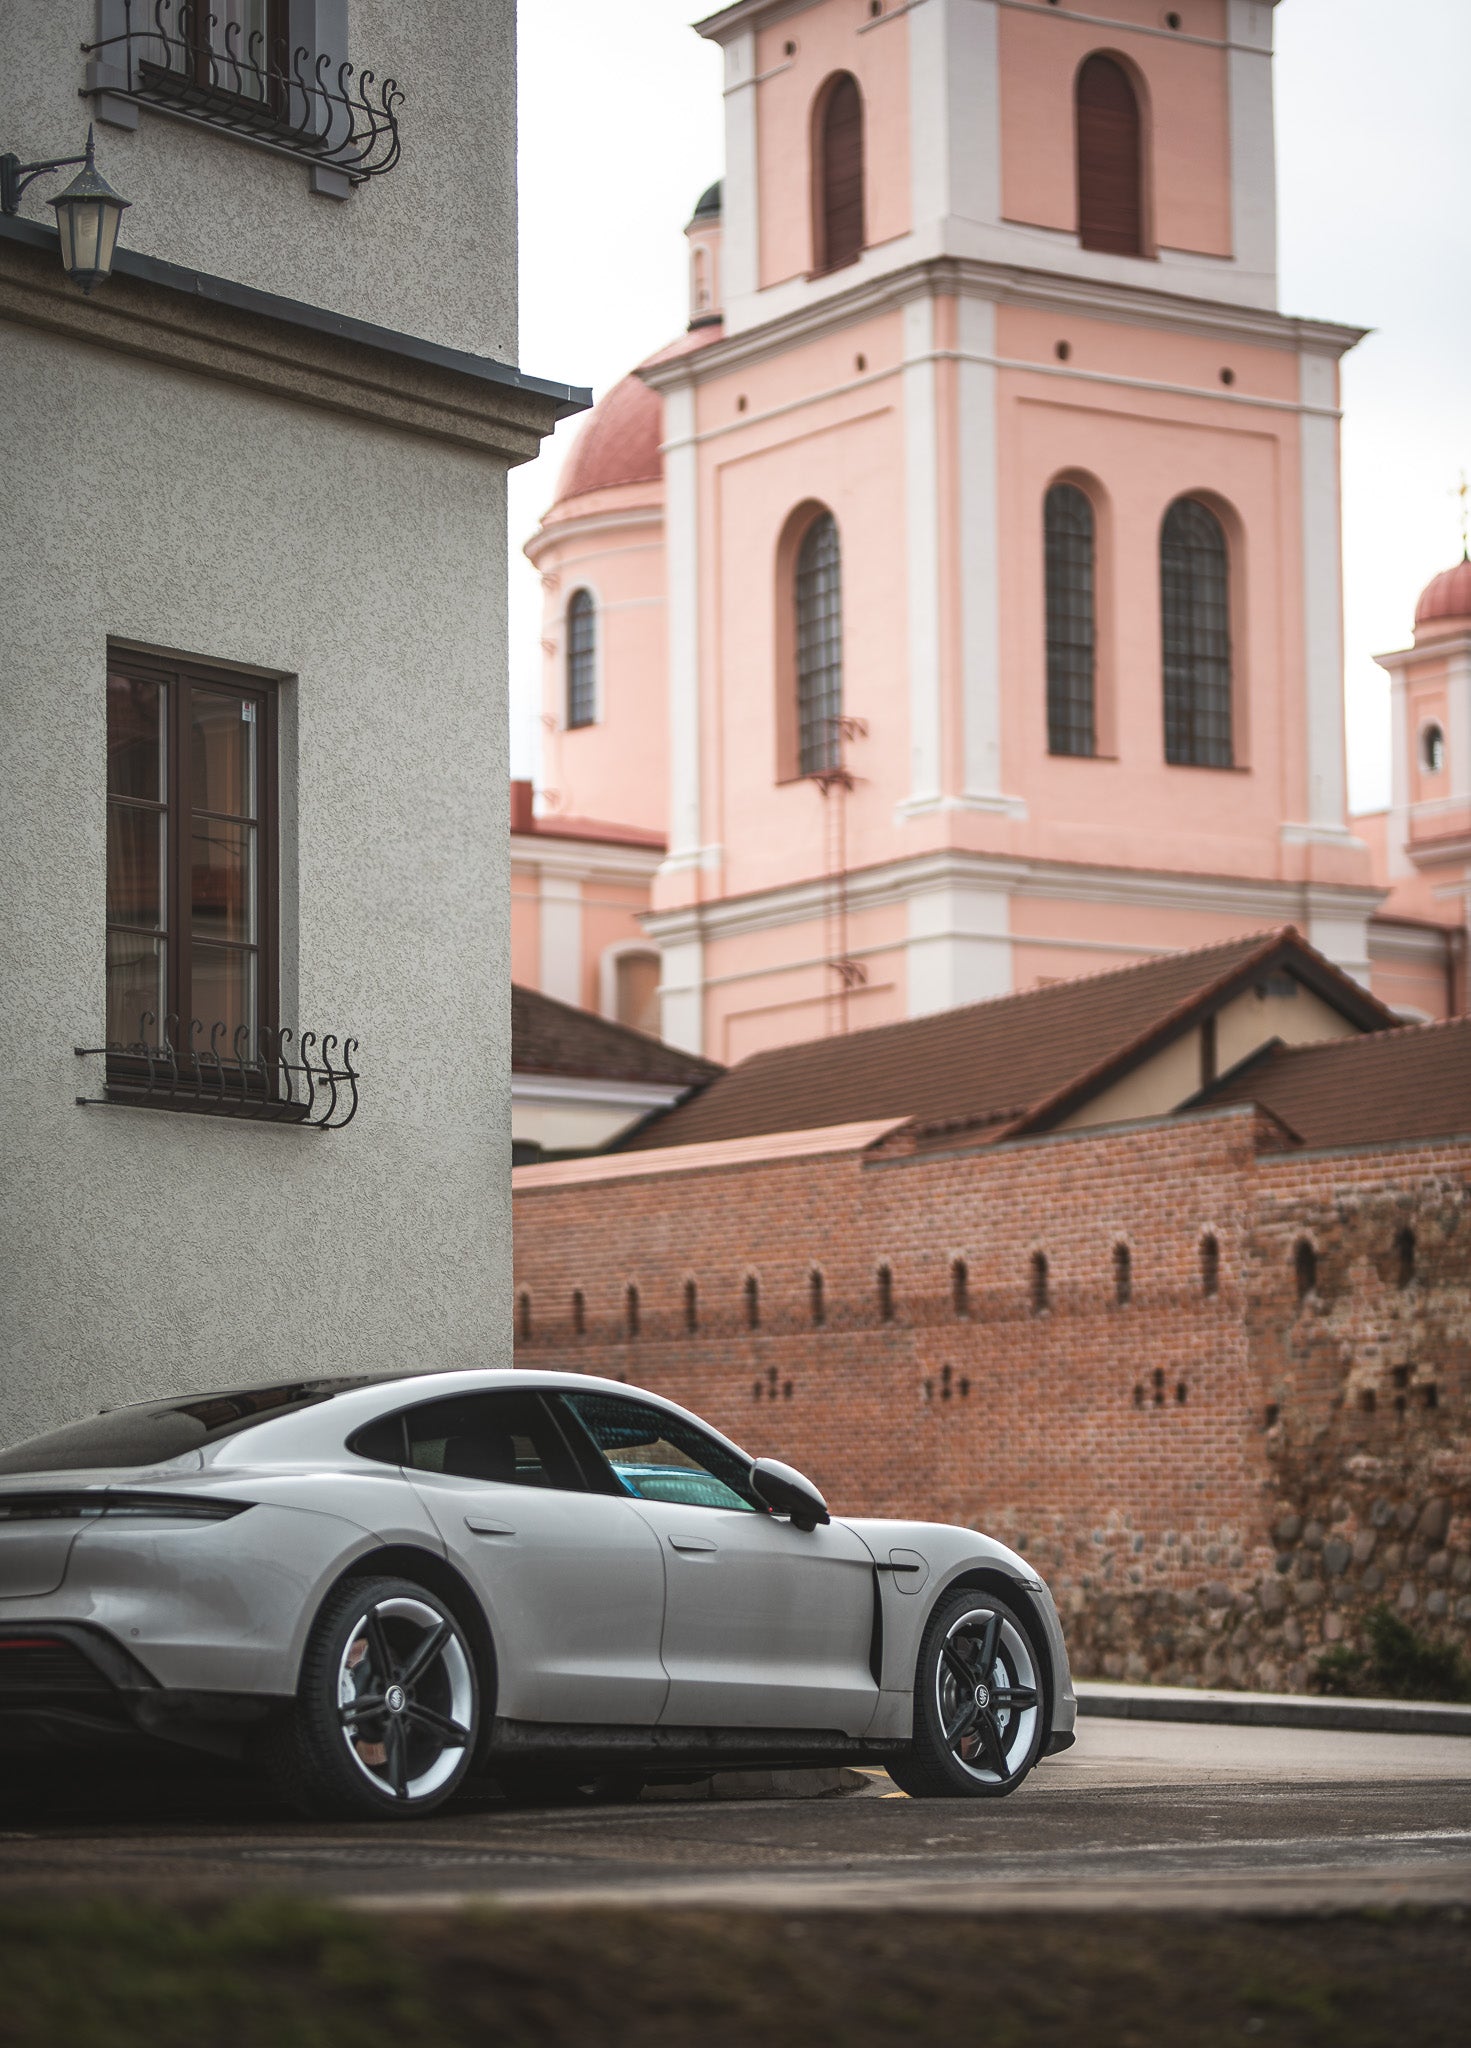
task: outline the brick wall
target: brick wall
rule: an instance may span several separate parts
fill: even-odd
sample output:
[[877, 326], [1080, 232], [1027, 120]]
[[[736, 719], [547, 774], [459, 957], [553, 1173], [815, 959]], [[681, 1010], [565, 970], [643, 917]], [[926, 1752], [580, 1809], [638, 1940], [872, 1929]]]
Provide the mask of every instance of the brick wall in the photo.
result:
[[[977, 1525], [1023, 1549], [1047, 1575], [1066, 1614], [1080, 1670], [1250, 1684], [1302, 1683], [1315, 1648], [1349, 1636], [1370, 1596], [1360, 1577], [1323, 1576], [1324, 1545], [1355, 1543], [1378, 1501], [1396, 1515], [1443, 1496], [1456, 1502], [1446, 1538], [1448, 1592], [1466, 1510], [1463, 1423], [1467, 1408], [1471, 1146], [1310, 1160], [1279, 1151], [1280, 1133], [1248, 1108], [1199, 1119], [941, 1156], [833, 1155], [667, 1174], [579, 1186], [517, 1191], [518, 1363], [617, 1376], [685, 1403], [754, 1452], [783, 1457], [814, 1476], [838, 1512], [926, 1517]], [[1299, 1301], [1295, 1247], [1305, 1237], [1316, 1251], [1316, 1282]], [[1416, 1230], [1417, 1273], [1401, 1288], [1399, 1232]], [[1353, 1459], [1380, 1459], [1361, 1502]], [[1317, 1572], [1322, 1594], [1282, 1594]], [[1201, 1248], [1208, 1236], [1216, 1246], [1213, 1292]], [[1325, 1532], [1305, 1564], [1301, 1530]]]

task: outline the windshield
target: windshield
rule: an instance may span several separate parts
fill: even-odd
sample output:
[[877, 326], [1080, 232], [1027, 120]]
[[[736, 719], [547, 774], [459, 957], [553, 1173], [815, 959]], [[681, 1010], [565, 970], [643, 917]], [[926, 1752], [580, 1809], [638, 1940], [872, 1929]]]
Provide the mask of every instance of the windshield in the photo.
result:
[[153, 1466], [234, 1435], [250, 1426], [321, 1402], [393, 1375], [361, 1375], [354, 1377], [324, 1378], [136, 1404], [108, 1411], [0, 1452], [0, 1474]]

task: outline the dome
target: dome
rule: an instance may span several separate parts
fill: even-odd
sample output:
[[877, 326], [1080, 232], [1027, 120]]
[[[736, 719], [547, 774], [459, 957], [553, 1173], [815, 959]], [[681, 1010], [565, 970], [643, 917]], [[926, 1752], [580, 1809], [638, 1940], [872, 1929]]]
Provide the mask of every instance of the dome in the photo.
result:
[[723, 181], [718, 180], [706, 189], [697, 203], [692, 219], [696, 221], [720, 216], [722, 212]]
[[659, 480], [663, 474], [661, 453], [663, 406], [661, 397], [636, 374], [628, 374], [600, 398], [582, 428], [563, 467], [556, 496], [556, 503], [594, 491]]
[[1425, 588], [1418, 601], [1415, 614], [1415, 628], [1440, 621], [1471, 617], [1471, 561], [1463, 557], [1462, 561], [1437, 575]]
[[[588, 416], [561, 470], [554, 505], [596, 491], [662, 481], [663, 400], [636, 372], [627, 375], [605, 393]], [[718, 323], [681, 337], [645, 361], [652, 365], [706, 346], [720, 337]]]

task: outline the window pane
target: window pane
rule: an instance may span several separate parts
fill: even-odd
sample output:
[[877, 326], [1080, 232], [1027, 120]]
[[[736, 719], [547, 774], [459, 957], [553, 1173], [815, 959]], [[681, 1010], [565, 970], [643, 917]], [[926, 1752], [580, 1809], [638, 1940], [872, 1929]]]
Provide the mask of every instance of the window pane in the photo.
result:
[[191, 778], [190, 802], [194, 808], [245, 818], [255, 818], [255, 765], [256, 701], [231, 693], [196, 687], [191, 692], [189, 745]]
[[842, 637], [840, 545], [833, 515], [824, 513], [815, 521], [803, 541], [798, 558], [795, 584], [799, 755], [798, 774], [813, 775], [837, 768], [839, 757], [839, 720], [842, 710]]
[[162, 802], [163, 722], [163, 685], [112, 674], [107, 679], [108, 769], [108, 794], [155, 802]]
[[218, 1022], [226, 1027], [216, 1050], [232, 1053], [234, 1032], [243, 1025], [253, 1035], [255, 1020], [255, 960], [253, 952], [220, 946], [195, 944], [192, 951], [192, 1016], [205, 1027], [194, 1042], [202, 1050], [209, 1050], [210, 1032]]
[[250, 944], [256, 941], [255, 875], [255, 830], [250, 826], [194, 818], [191, 858], [192, 933], [195, 942], [227, 940]]
[[1044, 504], [1045, 547], [1048, 743], [1051, 754], [1092, 756], [1095, 750], [1094, 710], [1095, 636], [1094, 613], [1094, 523], [1091, 503], [1078, 487], [1060, 483], [1049, 490]]
[[735, 1454], [691, 1426], [643, 1404], [611, 1396], [575, 1394], [562, 1397], [593, 1438], [627, 1492], [636, 1498], [682, 1504], [756, 1511], [749, 1484], [749, 1466]]
[[161, 1042], [164, 1006], [162, 983], [163, 948], [160, 939], [126, 931], [110, 930], [107, 935], [106, 1036], [108, 1043]]
[[411, 1467], [489, 1483], [526, 1485], [557, 1490], [582, 1490], [580, 1476], [545, 1406], [535, 1396], [508, 1393], [453, 1397], [420, 1407], [407, 1414], [408, 1457]]
[[160, 811], [113, 803], [108, 806], [107, 909], [109, 922], [160, 929], [163, 923], [162, 863], [164, 839], [164, 814]]
[[1161, 533], [1161, 588], [1166, 760], [1172, 764], [1229, 768], [1233, 761], [1228, 557], [1225, 533], [1212, 511], [1198, 501], [1184, 497], [1170, 506]]
[[567, 612], [567, 687], [568, 697], [567, 724], [570, 729], [593, 724], [596, 714], [596, 612], [593, 598], [587, 590], [578, 590], [570, 601]]

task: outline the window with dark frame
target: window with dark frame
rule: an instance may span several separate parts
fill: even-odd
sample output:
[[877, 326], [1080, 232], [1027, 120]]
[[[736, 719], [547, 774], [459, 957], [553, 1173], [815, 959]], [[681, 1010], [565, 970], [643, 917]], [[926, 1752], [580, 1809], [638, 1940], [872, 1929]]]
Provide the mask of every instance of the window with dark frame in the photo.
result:
[[192, 84], [273, 107], [278, 100], [284, 105], [286, 84], [291, 72], [290, 0], [165, 0], [164, 25], [174, 40], [169, 47], [170, 67], [188, 71]]
[[107, 1041], [112, 1048], [169, 1041], [184, 1050], [195, 1022], [205, 1048], [216, 1025], [222, 1026], [222, 1050], [257, 1052], [262, 1026], [274, 1027], [277, 996], [276, 691], [273, 685], [192, 664], [117, 653], [109, 659], [107, 683]]
[[1097, 54], [1085, 60], [1077, 75], [1075, 90], [1078, 213], [1080, 245], [1086, 250], [1137, 256], [1145, 254], [1143, 123], [1135, 88], [1123, 66], [1110, 56]]
[[839, 756], [839, 723], [842, 713], [842, 617], [840, 544], [836, 522], [826, 511], [815, 519], [801, 542], [796, 564], [794, 598], [796, 617], [796, 676], [798, 724], [798, 774], [804, 777], [830, 772], [837, 767]]
[[1095, 700], [1095, 519], [1087, 494], [1073, 484], [1056, 483], [1047, 491], [1044, 508], [1048, 750], [1053, 755], [1092, 757], [1096, 751]]
[[1214, 513], [1198, 500], [1184, 496], [1170, 505], [1162, 525], [1160, 549], [1165, 755], [1169, 764], [1225, 768], [1233, 767], [1231, 630], [1228, 551], [1225, 531]]
[[816, 270], [822, 274], [856, 261], [864, 247], [864, 130], [862, 96], [855, 77], [845, 71], [828, 82], [819, 112], [816, 138]]
[[590, 726], [596, 719], [596, 606], [591, 591], [579, 588], [569, 601], [566, 614], [566, 639], [567, 729]]

